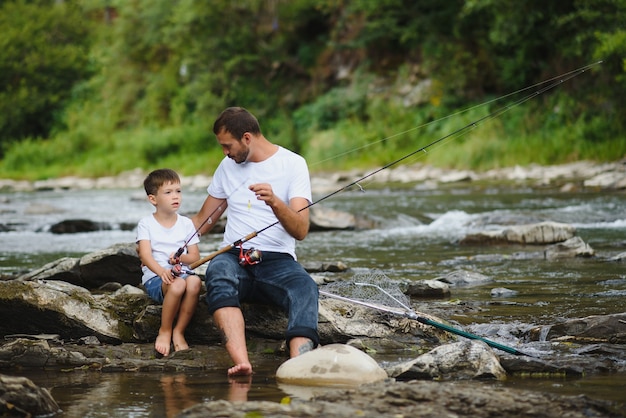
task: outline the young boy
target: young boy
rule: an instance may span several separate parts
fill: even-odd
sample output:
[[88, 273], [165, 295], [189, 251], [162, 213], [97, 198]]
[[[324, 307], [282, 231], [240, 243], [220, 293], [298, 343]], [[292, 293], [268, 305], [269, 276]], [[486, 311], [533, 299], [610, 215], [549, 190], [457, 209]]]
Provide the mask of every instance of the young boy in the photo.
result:
[[[150, 173], [143, 182], [149, 201], [155, 208], [155, 213], [140, 220], [137, 229], [137, 240], [139, 256], [142, 262], [142, 282], [149, 296], [155, 301], [162, 304], [161, 326], [155, 344], [156, 351], [164, 356], [168, 356], [173, 345], [175, 352], [189, 348], [184, 336], [185, 330], [195, 312], [201, 288], [201, 280], [197, 275], [185, 273], [184, 266], [197, 261], [200, 257], [198, 246], [199, 239], [192, 221], [188, 218], [177, 213], [182, 199], [180, 179], [175, 171], [168, 169], [159, 169]], [[177, 250], [183, 246], [185, 251], [176, 259]], [[181, 272], [180, 263], [184, 264]]]

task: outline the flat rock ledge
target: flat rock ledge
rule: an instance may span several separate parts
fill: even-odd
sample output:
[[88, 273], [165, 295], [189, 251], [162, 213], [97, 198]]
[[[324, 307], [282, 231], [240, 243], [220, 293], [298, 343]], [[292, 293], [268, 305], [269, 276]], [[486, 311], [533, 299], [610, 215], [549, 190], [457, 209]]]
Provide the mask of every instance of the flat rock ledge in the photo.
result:
[[391, 379], [350, 389], [328, 392], [307, 401], [296, 398], [287, 398], [280, 403], [264, 401], [255, 401], [235, 403], [226, 401], [213, 401], [196, 405], [181, 412], [178, 418], [196, 418], [212, 416], [239, 418], [256, 416], [268, 418], [291, 417], [375, 418], [420, 417], [426, 418], [459, 417], [546, 417], [563, 418], [622, 417], [619, 411], [613, 409], [609, 403], [589, 399], [585, 397], [569, 397], [537, 392], [504, 388], [496, 385], [477, 385], [470, 382], [438, 382], [422, 381], [396, 382]]

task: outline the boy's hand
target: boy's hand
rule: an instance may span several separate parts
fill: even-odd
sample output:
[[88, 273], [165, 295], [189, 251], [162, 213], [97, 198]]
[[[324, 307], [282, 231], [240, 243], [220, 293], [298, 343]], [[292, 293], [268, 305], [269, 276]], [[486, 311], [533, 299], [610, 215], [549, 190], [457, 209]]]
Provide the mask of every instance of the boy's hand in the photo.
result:
[[170, 254], [168, 262], [169, 262], [169, 264], [174, 266], [179, 264], [180, 262], [180, 255], [182, 255], [177, 253], [179, 252], [174, 253]]
[[161, 272], [160, 276], [163, 282], [164, 283], [169, 285], [170, 284], [174, 282], [175, 277], [171, 269], [165, 269]]

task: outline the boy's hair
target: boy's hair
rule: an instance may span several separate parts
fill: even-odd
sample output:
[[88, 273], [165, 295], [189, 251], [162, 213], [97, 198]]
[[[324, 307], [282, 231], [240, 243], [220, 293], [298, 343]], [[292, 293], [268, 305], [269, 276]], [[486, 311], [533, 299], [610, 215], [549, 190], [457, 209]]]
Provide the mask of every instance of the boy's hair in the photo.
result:
[[151, 172], [145, 179], [143, 184], [147, 195], [156, 195], [160, 187], [167, 183], [180, 183], [180, 178], [178, 174], [173, 170], [169, 169], [158, 169]]
[[257, 119], [247, 110], [241, 107], [229, 107], [220, 114], [214, 123], [213, 130], [215, 135], [219, 134], [222, 130], [232, 135], [235, 139], [240, 140], [246, 132], [256, 135], [261, 133], [260, 127]]

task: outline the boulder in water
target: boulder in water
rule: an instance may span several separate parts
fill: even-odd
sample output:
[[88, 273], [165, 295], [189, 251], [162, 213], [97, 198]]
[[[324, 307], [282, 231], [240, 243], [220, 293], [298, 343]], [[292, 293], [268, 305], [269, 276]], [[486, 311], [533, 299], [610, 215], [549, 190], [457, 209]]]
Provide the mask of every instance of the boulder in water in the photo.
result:
[[285, 362], [279, 367], [276, 373], [276, 377], [279, 382], [298, 385], [317, 386], [356, 386], [366, 383], [371, 383], [386, 379], [387, 374], [378, 364], [375, 360], [363, 352], [351, 346], [342, 344], [330, 344], [308, 352]]

